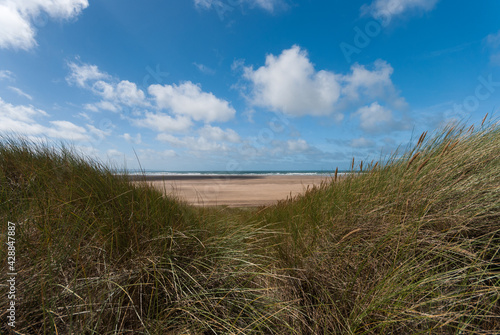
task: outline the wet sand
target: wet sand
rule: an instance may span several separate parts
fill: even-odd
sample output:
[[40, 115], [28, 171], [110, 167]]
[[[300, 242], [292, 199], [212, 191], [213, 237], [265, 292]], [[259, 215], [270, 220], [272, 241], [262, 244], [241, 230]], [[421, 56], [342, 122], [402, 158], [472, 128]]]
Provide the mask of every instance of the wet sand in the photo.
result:
[[319, 185], [321, 181], [330, 178], [326, 176], [296, 175], [275, 175], [267, 176], [245, 175], [230, 176], [184, 175], [170, 175], [166, 176], [140, 176], [132, 178], [133, 181], [141, 180], [151, 184], [165, 194], [177, 196], [191, 204], [199, 206], [214, 206], [223, 205], [231, 207], [249, 207], [270, 205], [288, 197], [304, 192], [308, 186]]

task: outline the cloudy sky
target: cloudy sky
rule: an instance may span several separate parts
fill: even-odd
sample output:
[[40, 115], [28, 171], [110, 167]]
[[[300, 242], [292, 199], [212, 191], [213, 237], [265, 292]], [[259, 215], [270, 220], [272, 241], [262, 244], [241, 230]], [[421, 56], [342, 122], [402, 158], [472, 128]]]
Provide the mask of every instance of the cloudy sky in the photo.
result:
[[319, 170], [347, 169], [353, 156], [358, 160], [375, 160], [408, 143], [425, 130], [432, 130], [451, 120], [480, 121], [485, 114], [498, 112], [500, 105], [500, 2], [495, 0], [473, 1], [457, 0], [367, 0], [363, 1], [301, 0], [191, 0], [175, 1], [153, 0], [0, 0], [0, 134], [21, 134], [31, 139], [70, 143], [78, 150], [109, 163], [134, 169], [140, 165], [147, 170]]

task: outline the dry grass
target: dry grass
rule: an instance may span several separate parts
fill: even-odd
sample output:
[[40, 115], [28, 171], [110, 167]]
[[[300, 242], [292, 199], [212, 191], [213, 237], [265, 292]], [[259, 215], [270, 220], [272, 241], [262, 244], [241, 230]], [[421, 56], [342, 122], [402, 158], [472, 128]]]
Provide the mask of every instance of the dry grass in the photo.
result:
[[[359, 170], [347, 178], [337, 178], [338, 170], [331, 181], [272, 207], [259, 210], [216, 208], [193, 208], [143, 185], [133, 186], [126, 177], [116, 175], [108, 168], [63, 148], [52, 148], [22, 141], [5, 139], [0, 143], [0, 213], [2, 241], [7, 230], [6, 221], [16, 221], [16, 267], [18, 272], [17, 331], [23, 334], [251, 334], [388, 334], [463, 334], [468, 333], [497, 334], [500, 330], [499, 286], [500, 282], [500, 128], [491, 122], [476, 129], [450, 126], [432, 136], [424, 132], [413, 149], [375, 164], [359, 164]], [[6, 311], [8, 300], [1, 299], [0, 309]], [[6, 270], [0, 274], [1, 283], [6, 283]], [[5, 260], [7, 248], [1, 248], [0, 255]]]

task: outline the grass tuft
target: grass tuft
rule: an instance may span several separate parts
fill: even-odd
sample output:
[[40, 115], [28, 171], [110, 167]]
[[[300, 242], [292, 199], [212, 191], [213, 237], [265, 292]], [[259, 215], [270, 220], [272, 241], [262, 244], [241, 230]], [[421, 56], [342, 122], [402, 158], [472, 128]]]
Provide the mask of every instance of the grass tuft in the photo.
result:
[[[498, 124], [484, 119], [479, 128], [451, 125], [431, 135], [424, 132], [414, 147], [374, 164], [361, 165], [348, 176], [338, 176], [338, 169], [331, 180], [268, 208], [234, 209], [219, 207], [195, 208], [142, 184], [131, 184], [128, 177], [66, 147], [53, 147], [20, 139], [4, 138], [0, 140], [0, 203], [1, 241], [6, 241], [7, 221], [16, 222], [16, 268], [17, 274], [16, 331], [23, 334], [344, 334], [467, 334], [497, 334], [500, 330], [500, 130]], [[1, 299], [0, 308], [6, 312], [8, 299]], [[0, 258], [8, 259], [5, 247], [0, 249]], [[6, 283], [6, 270], [0, 274], [1, 283]]]

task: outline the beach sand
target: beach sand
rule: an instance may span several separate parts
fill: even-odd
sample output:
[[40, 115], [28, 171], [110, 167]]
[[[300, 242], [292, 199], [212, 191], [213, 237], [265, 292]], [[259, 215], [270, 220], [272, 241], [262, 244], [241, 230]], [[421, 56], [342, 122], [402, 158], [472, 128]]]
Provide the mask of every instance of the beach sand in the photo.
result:
[[195, 206], [212, 206], [223, 205], [231, 207], [249, 207], [270, 205], [288, 197], [304, 192], [308, 186], [319, 185], [321, 181], [330, 178], [326, 176], [296, 175], [267, 175], [263, 176], [255, 175], [220, 176], [192, 175], [169, 175], [167, 176], [142, 176], [134, 177], [133, 180], [144, 180], [160, 190], [167, 195], [174, 195]]

